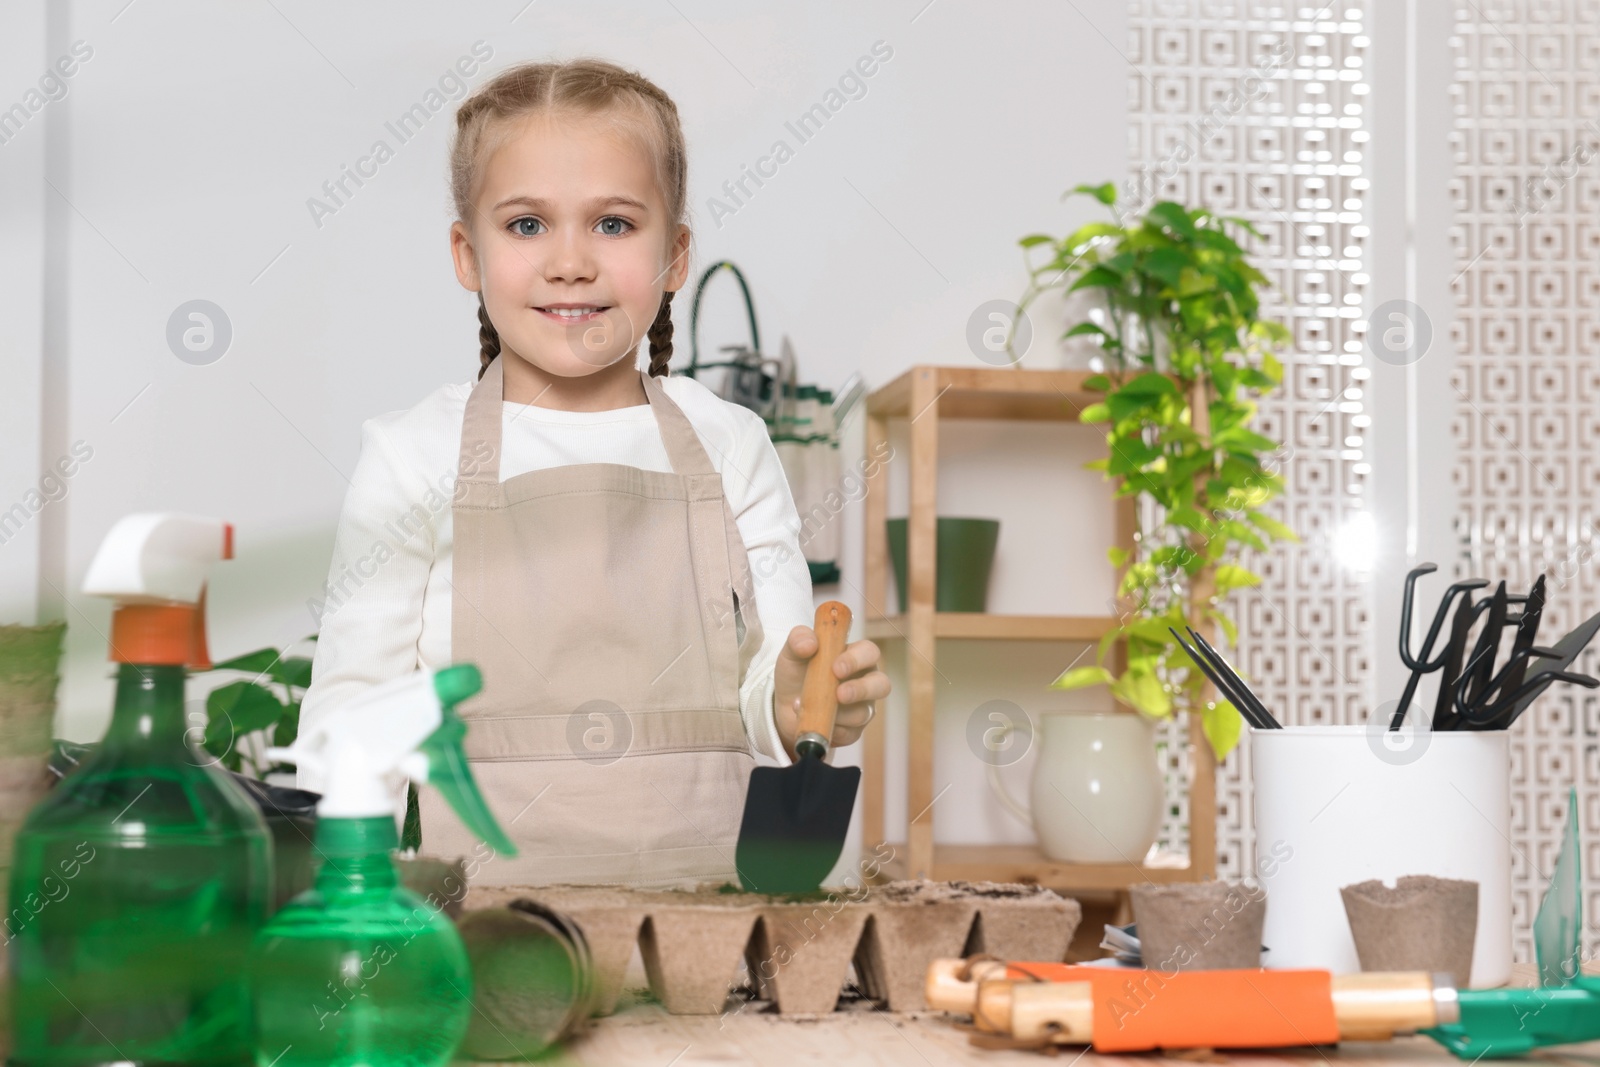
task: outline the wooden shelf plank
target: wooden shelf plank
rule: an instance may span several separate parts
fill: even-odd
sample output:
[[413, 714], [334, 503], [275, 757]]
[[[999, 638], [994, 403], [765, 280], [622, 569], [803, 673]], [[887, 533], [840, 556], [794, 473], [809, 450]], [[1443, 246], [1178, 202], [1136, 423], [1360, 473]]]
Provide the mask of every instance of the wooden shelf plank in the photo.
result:
[[[1195, 876], [1181, 856], [1162, 856], [1154, 863], [1073, 864], [1050, 860], [1037, 847], [1029, 845], [941, 844], [935, 846], [931, 877], [936, 880], [992, 881], [1011, 883], [1029, 883], [1070, 890], [1122, 890], [1137, 884], [1169, 884], [1194, 880]], [[895, 851], [894, 858], [882, 865], [886, 876], [892, 878], [902, 877], [904, 846], [892, 846]]]
[[1083, 384], [1094, 372], [1083, 370], [1020, 370], [1009, 368], [977, 368], [937, 365], [913, 367], [868, 396], [868, 412], [886, 417], [911, 417], [922, 413], [912, 411], [912, 379], [923, 371], [931, 372], [940, 416], [947, 418], [972, 418], [1075, 421], [1083, 408], [1104, 398], [1102, 393], [1086, 389]]
[[[934, 632], [936, 637], [955, 639], [1096, 641], [1117, 624], [1111, 616], [1063, 616], [995, 614], [971, 612], [945, 612], [934, 614]], [[894, 640], [909, 637], [910, 623], [906, 615], [866, 619], [865, 635], [872, 640]]]

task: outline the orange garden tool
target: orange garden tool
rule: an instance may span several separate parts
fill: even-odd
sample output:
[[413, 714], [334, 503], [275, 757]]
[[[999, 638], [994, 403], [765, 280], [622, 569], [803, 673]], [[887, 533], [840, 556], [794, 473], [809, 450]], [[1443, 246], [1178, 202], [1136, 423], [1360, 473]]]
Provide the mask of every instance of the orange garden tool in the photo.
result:
[[1424, 1032], [1464, 1060], [1521, 1055], [1534, 1047], [1600, 1039], [1600, 979], [1577, 977], [1562, 985], [1527, 989], [1457, 990], [1445, 978], [1422, 972], [1374, 972], [1335, 976], [1326, 971], [1261, 969], [1174, 972], [1047, 963], [1009, 963], [980, 957], [972, 960], [942, 959], [930, 964], [926, 993], [930, 1008], [973, 1015], [973, 1043], [1022, 1047], [1080, 1043], [1108, 1053], [1191, 1048], [1266, 1048], [1329, 1044], [1344, 1040], [1388, 1040], [1398, 1034]]

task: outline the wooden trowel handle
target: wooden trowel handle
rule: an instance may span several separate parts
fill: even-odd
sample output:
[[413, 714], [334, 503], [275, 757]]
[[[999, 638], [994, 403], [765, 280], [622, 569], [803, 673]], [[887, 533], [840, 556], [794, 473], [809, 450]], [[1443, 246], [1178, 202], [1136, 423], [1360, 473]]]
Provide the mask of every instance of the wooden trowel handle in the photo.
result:
[[835, 599], [817, 606], [814, 623], [819, 648], [808, 664], [802, 687], [801, 705], [795, 749], [798, 754], [825, 757], [831, 745], [831, 737], [837, 712], [837, 688], [839, 680], [834, 673], [833, 665], [846, 647], [852, 616], [849, 607]]

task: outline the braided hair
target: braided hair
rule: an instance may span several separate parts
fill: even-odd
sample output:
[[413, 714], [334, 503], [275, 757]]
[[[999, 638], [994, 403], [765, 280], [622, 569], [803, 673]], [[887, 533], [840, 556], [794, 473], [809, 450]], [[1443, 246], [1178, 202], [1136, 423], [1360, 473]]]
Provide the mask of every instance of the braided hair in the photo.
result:
[[[562, 62], [528, 63], [507, 69], [483, 85], [459, 106], [450, 152], [450, 182], [452, 205], [459, 221], [468, 226], [477, 213], [473, 197], [482, 176], [483, 164], [508, 137], [517, 121], [536, 113], [567, 112], [600, 119], [633, 138], [651, 155], [668, 220], [687, 225], [687, 173], [685, 140], [675, 104], [659, 87], [638, 73], [593, 57]], [[648, 373], [654, 377], [666, 376], [672, 353], [673, 326], [670, 309], [674, 291], [665, 291], [655, 318], [647, 332], [650, 360]], [[498, 335], [479, 292], [480, 377], [502, 349]]]

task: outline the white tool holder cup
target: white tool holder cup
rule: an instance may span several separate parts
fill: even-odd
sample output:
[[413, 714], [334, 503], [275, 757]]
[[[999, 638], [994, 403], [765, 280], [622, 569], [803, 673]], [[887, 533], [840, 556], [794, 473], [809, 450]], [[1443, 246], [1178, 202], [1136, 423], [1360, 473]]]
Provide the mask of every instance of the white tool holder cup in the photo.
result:
[[1435, 732], [1407, 727], [1393, 734], [1378, 720], [1368, 726], [1320, 726], [1251, 731], [1257, 875], [1267, 894], [1264, 964], [1271, 967], [1322, 968], [1339, 975], [1361, 970], [1340, 894], [1341, 887], [1375, 878], [1391, 885], [1402, 875], [1427, 875], [1478, 882], [1478, 919], [1470, 986], [1489, 987], [1506, 984], [1511, 971], [1511, 864], [1508, 733], [1504, 730]]

